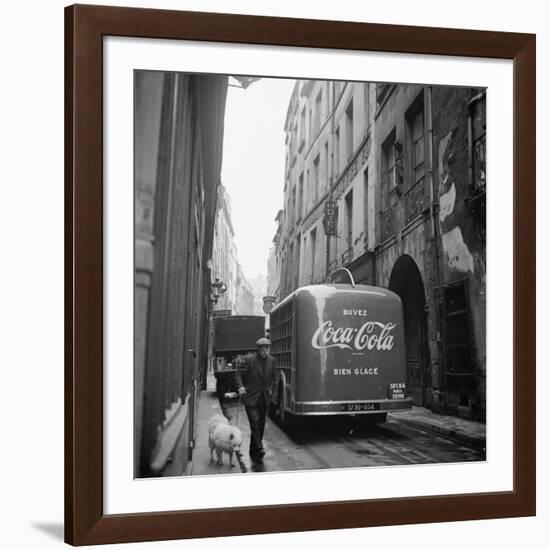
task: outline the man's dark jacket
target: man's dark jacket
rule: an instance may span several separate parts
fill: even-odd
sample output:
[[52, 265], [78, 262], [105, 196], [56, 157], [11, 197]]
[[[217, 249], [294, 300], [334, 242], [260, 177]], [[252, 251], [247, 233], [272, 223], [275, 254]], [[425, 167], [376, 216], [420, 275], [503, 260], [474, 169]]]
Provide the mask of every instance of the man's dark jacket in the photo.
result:
[[257, 353], [246, 355], [245, 362], [238, 366], [235, 376], [235, 380], [237, 388], [244, 386], [247, 392], [242, 397], [242, 401], [245, 406], [255, 406], [263, 393], [267, 405], [270, 400], [272, 388], [275, 382], [275, 360], [273, 356], [269, 355], [263, 360]]

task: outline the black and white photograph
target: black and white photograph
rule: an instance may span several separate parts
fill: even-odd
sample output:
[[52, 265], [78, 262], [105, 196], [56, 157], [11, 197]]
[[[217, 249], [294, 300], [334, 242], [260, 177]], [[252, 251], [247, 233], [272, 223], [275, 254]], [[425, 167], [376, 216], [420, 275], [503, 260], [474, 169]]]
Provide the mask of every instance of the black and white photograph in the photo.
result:
[[134, 70], [134, 477], [139, 478], [227, 475], [486, 461], [486, 88], [407, 83], [299, 79], [262, 76], [167, 72]]
[[543, 108], [550, 91], [550, 30], [545, 3], [528, 0], [503, 6], [467, 0], [448, 9], [436, 0], [380, 2], [301, 2], [294, 0], [100, 0], [90, 3], [8, 2], [2, 36], [5, 84], [1, 89], [3, 151], [3, 395], [3, 547], [12, 550], [108, 546], [113, 549], [189, 550], [388, 549], [424, 550], [437, 544], [447, 550], [516, 549], [548, 539], [550, 486], [544, 476], [550, 453], [550, 400], [544, 398], [550, 360], [550, 266], [549, 165], [543, 152], [550, 139], [550, 109]]

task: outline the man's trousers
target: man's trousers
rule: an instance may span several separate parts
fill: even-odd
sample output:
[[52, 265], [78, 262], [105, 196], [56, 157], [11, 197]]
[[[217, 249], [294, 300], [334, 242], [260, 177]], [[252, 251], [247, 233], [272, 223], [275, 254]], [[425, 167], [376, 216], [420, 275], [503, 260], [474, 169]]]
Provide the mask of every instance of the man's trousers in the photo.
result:
[[250, 426], [251, 433], [250, 440], [250, 446], [249, 453], [252, 460], [260, 460], [264, 456], [264, 452], [262, 439], [263, 439], [266, 417], [267, 405], [264, 396], [262, 395], [255, 405], [245, 407]]

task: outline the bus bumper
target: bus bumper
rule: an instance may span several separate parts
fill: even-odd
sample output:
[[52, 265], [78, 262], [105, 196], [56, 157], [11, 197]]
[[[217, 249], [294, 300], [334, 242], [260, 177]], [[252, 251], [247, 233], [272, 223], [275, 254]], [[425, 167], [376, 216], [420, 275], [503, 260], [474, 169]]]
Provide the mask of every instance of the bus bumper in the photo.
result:
[[382, 412], [388, 412], [408, 409], [412, 408], [412, 398], [406, 398], [404, 399], [389, 399], [362, 401], [335, 401], [313, 402], [296, 402], [292, 408], [292, 413], [296, 415], [307, 416], [323, 415], [370, 414]]

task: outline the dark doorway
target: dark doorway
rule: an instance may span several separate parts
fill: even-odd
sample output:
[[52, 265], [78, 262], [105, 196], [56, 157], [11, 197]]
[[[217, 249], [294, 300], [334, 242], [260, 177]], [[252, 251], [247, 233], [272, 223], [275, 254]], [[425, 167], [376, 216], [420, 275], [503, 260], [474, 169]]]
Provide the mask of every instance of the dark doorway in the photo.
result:
[[397, 261], [394, 266], [390, 277], [389, 288], [400, 296], [403, 304], [406, 346], [407, 374], [407, 387], [415, 405], [424, 405], [429, 359], [426, 304], [423, 280], [415, 261], [409, 255], [403, 255]]

